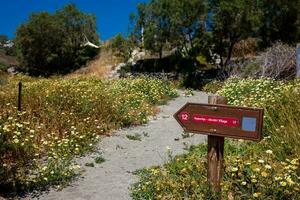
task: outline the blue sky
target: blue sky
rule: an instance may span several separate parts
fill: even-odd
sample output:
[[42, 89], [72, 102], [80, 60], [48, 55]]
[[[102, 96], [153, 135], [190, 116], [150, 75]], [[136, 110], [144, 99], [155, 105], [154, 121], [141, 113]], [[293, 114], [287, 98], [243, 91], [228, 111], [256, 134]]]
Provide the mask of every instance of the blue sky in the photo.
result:
[[13, 38], [17, 27], [22, 23], [27, 21], [30, 13], [34, 12], [47, 11], [51, 13], [69, 3], [73, 3], [82, 11], [89, 13], [95, 14], [97, 18], [97, 30], [102, 40], [105, 40], [110, 38], [118, 33], [122, 33], [125, 37], [128, 32], [129, 13], [136, 12], [136, 6], [138, 2], [144, 2], [148, 0], [0, 0], [1, 9], [0, 10], [0, 34], [6, 34], [9, 38]]

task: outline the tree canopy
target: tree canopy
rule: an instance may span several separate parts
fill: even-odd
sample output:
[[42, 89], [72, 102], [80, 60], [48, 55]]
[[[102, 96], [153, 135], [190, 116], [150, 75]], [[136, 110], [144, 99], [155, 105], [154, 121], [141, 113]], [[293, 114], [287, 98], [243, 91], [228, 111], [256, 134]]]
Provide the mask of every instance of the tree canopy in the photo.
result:
[[211, 0], [210, 3], [210, 11], [212, 14], [212, 42], [213, 46], [212, 48], [213, 52], [219, 55], [220, 59], [220, 64], [222, 67], [227, 65], [231, 58], [232, 52], [235, 44], [243, 39], [249, 37], [258, 36], [256, 34], [260, 27], [260, 19], [261, 13], [255, 1], [249, 0]]
[[206, 8], [203, 0], [152, 0], [147, 4], [138, 4], [138, 13], [135, 31], [135, 34], [140, 34], [139, 39], [143, 42], [144, 48], [158, 54], [161, 58], [164, 50], [170, 50], [175, 48], [188, 54], [190, 47], [194, 47], [196, 43], [196, 40], [204, 29], [205, 13]]
[[18, 57], [21, 67], [31, 72], [41, 75], [49, 75], [57, 73], [65, 73], [77, 68], [84, 64], [89, 59], [95, 55], [95, 50], [84, 47], [81, 46], [84, 40], [84, 37], [97, 44], [99, 40], [96, 30], [95, 16], [81, 12], [72, 4], [70, 4], [52, 14], [45, 12], [31, 14], [29, 21], [18, 27], [16, 34], [16, 42], [18, 54]]
[[130, 57], [133, 50], [135, 44], [133, 39], [131, 37], [127, 38], [124, 38], [120, 33], [118, 34], [110, 40], [110, 47], [114, 53], [118, 56], [123, 58], [126, 60], [128, 60]]
[[157, 54], [161, 59], [163, 51], [168, 51], [176, 49], [183, 56], [187, 56], [194, 57], [200, 54], [205, 55], [208, 59], [217, 54], [220, 59], [220, 66], [224, 68], [229, 64], [234, 46], [239, 42], [250, 37], [255, 38], [259, 41], [260, 47], [264, 48], [279, 40], [288, 43], [294, 44], [300, 41], [300, 13], [298, 9], [300, 6], [300, 0], [289, 0], [291, 1], [277, 0], [272, 1], [266, 0], [151, 0], [147, 3], [139, 4], [137, 8], [136, 25], [132, 33], [139, 41], [145, 49]]
[[262, 17], [261, 19], [263, 23], [259, 33], [260, 37], [261, 37], [263, 46], [267, 46], [274, 42], [279, 40], [283, 42], [293, 44], [300, 41], [300, 10], [299, 12], [300, 4], [300, 0], [275, 0], [271, 1], [267, 0], [260, 0], [260, 8], [262, 12]]

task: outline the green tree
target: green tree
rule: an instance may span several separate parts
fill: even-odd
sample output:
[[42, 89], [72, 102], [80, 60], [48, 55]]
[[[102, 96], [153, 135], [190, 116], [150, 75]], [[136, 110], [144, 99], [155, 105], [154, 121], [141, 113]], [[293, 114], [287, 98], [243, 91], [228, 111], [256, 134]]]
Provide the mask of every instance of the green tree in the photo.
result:
[[170, 10], [170, 0], [154, 0], [147, 4], [144, 8], [143, 13], [144, 11], [144, 21], [142, 24], [141, 31], [144, 45], [145, 49], [149, 50], [155, 53], [158, 53], [160, 59], [161, 57], [162, 59], [163, 51], [171, 49], [168, 45], [170, 45], [171, 31], [171, 25], [169, 16]]
[[75, 5], [71, 4], [57, 11], [52, 15], [46, 12], [37, 13], [31, 15], [28, 22], [23, 24], [17, 29], [16, 36], [16, 41], [18, 57], [21, 67], [31, 72], [44, 75], [48, 75], [56, 73], [66, 73], [75, 69], [86, 63], [86, 61], [96, 54], [94, 50], [82, 46], [85, 37], [88, 37], [89, 41], [96, 43], [100, 40], [96, 32], [95, 19], [93, 15], [83, 13], [76, 8]]
[[271, 1], [267, 0], [260, 0], [260, 7], [263, 12], [262, 20], [263, 26], [261, 27], [259, 35], [261, 36], [263, 46], [268, 46], [272, 43], [278, 40], [288, 43], [292, 44], [300, 41], [300, 13], [299, 9], [300, 5], [300, 0], [275, 0]]
[[144, 48], [158, 54], [161, 59], [163, 51], [176, 48], [181, 52], [183, 51], [189, 54], [190, 50], [196, 46], [197, 40], [203, 31], [205, 22], [206, 8], [203, 0], [153, 0], [146, 4], [139, 4], [138, 7], [138, 16], [137, 16], [135, 33], [139, 35], [139, 41], [143, 43]]
[[205, 23], [207, 15], [207, 10], [206, 6], [205, 1], [201, 0], [171, 0], [170, 16], [171, 26], [172, 26], [171, 31], [171, 37], [174, 44], [179, 48], [180, 52], [182, 52], [189, 56], [195, 57], [198, 53], [199, 47], [203, 46], [203, 38], [205, 30]]
[[134, 47], [134, 42], [131, 38], [127, 38], [127, 39], [122, 36], [122, 34], [118, 33], [120, 34], [118, 34], [110, 40], [110, 47], [116, 55], [125, 59], [126, 60], [128, 60], [130, 57]]
[[257, 36], [257, 33], [261, 25], [260, 20], [261, 12], [257, 4], [257, 0], [209, 0], [210, 6], [210, 11], [209, 11], [212, 15], [211, 19], [212, 21], [212, 47], [213, 53], [217, 54], [220, 58], [220, 65], [224, 70], [229, 63], [231, 58], [233, 49], [235, 44], [245, 38], [250, 37]]

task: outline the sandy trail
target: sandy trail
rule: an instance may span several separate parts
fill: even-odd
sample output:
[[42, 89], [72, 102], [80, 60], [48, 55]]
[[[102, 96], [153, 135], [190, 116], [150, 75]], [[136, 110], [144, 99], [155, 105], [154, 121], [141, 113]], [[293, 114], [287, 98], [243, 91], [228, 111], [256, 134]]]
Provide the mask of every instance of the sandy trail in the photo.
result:
[[[95, 167], [85, 167], [84, 164], [88, 162], [93, 162], [95, 157], [100, 153], [94, 153], [79, 159], [79, 163], [87, 170], [83, 174], [83, 178], [76, 180], [61, 191], [51, 190], [47, 193], [43, 193], [38, 199], [47, 200], [124, 200], [130, 199], [130, 186], [137, 181], [137, 177], [131, 173], [135, 170], [165, 163], [168, 159], [167, 152], [167, 148], [171, 148], [173, 155], [184, 153], [185, 144], [189, 145], [203, 142], [206, 138], [205, 136], [197, 135], [183, 139], [181, 135], [183, 131], [181, 127], [177, 123], [172, 116], [177, 110], [187, 102], [207, 103], [207, 94], [200, 92], [196, 92], [194, 96], [185, 97], [181, 91], [181, 96], [171, 101], [166, 105], [160, 106], [161, 112], [152, 120], [146, 125], [123, 129], [115, 132], [114, 136], [105, 138], [98, 144], [98, 148], [102, 156], [107, 160], [101, 164], [95, 164]], [[130, 140], [125, 135], [133, 135], [137, 133], [142, 135], [142, 141]], [[180, 138], [180, 141], [175, 141], [175, 138]]]

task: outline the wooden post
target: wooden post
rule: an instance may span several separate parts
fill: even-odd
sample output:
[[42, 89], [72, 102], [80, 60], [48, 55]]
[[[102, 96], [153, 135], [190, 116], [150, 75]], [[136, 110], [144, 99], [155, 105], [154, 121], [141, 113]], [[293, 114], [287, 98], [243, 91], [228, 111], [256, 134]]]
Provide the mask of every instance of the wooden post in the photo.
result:
[[297, 76], [295, 77], [300, 78], [300, 42], [297, 46], [296, 53], [296, 57], [297, 71]]
[[[207, 176], [208, 182], [211, 188], [213, 193], [219, 193], [221, 190], [221, 186], [220, 184], [222, 179], [224, 168], [223, 163], [224, 143], [224, 137], [214, 136], [208, 136], [208, 153], [207, 157], [208, 161], [208, 174]], [[208, 103], [211, 104], [227, 104], [227, 100], [225, 97], [217, 96], [209, 96], [208, 99]]]
[[21, 111], [22, 109], [22, 82], [19, 82], [18, 87], [18, 111]]

